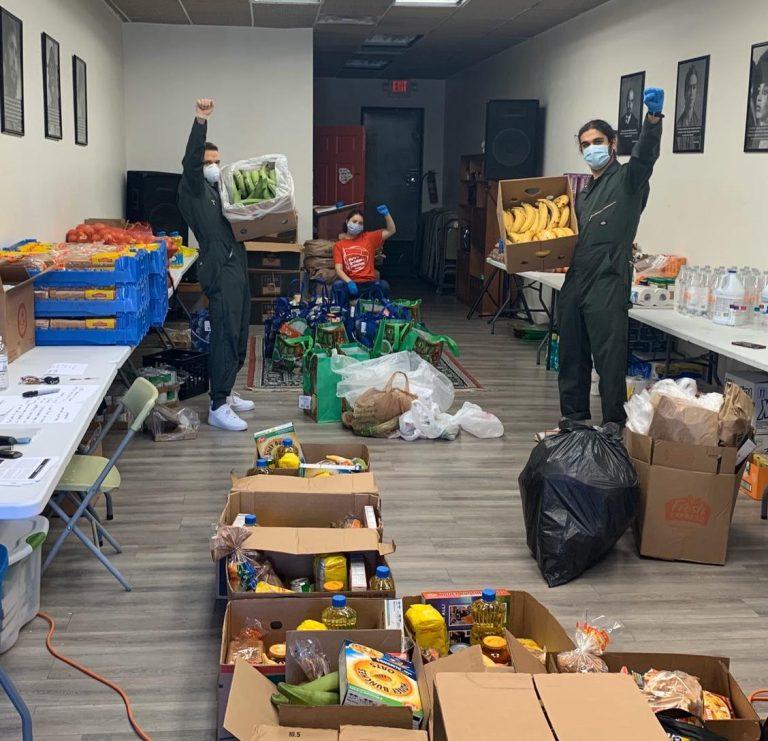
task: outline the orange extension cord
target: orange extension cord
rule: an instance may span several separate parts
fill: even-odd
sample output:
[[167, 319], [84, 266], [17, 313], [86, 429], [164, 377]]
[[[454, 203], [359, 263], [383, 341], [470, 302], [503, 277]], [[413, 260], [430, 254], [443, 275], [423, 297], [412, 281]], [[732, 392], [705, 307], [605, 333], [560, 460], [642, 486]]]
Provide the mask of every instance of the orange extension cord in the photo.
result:
[[55, 623], [52, 617], [41, 611], [36, 616], [46, 621], [49, 625], [49, 630], [46, 637], [46, 648], [55, 658], [65, 663], [81, 672], [87, 676], [100, 682], [116, 692], [122, 700], [125, 706], [129, 722], [137, 736], [144, 741], [151, 741], [150, 736], [143, 730], [134, 716], [130, 700], [124, 690], [114, 683], [57, 651], [53, 646], [52, 640], [55, 630]]

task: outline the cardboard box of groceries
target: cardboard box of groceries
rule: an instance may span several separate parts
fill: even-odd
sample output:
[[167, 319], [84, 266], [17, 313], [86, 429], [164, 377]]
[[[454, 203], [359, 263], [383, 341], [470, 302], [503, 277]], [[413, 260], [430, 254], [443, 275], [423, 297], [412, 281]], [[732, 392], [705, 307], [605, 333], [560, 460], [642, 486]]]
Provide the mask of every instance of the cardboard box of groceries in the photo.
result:
[[744, 466], [737, 467], [737, 449], [713, 446], [688, 445], [664, 440], [657, 440], [625, 430], [625, 444], [637, 472], [641, 491], [641, 506], [635, 526], [636, 541], [641, 555], [654, 558], [722, 565], [726, 562], [730, 526]]
[[0, 268], [0, 333], [5, 344], [8, 355], [8, 361], [12, 362], [35, 346], [34, 281], [41, 273], [31, 278], [25, 268], [9, 266]]
[[274, 235], [297, 230], [298, 216], [297, 211], [286, 211], [266, 214], [260, 217], [246, 221], [234, 221], [230, 223], [236, 241], [243, 242], [270, 235]]
[[[573, 195], [567, 176], [548, 177], [498, 181], [497, 214], [501, 234], [505, 235], [504, 258], [507, 272], [543, 271], [570, 266], [578, 237], [579, 230], [575, 212]], [[516, 225], [512, 213], [519, 214]], [[558, 224], [553, 226], [557, 218]]]
[[747, 463], [740, 485], [740, 491], [755, 500], [761, 501], [763, 497], [763, 493], [768, 489], [768, 462], [767, 457], [763, 454], [754, 454]]
[[250, 741], [291, 741], [297, 739], [304, 741], [428, 741], [427, 734], [423, 731], [367, 726], [343, 725], [338, 733], [334, 730], [298, 728], [289, 728], [276, 726], [260, 725]]
[[698, 679], [703, 691], [724, 697], [733, 709], [732, 720], [703, 719], [708, 729], [730, 741], [761, 741], [760, 718], [745, 694], [729, 670], [729, 662], [727, 658], [702, 655], [627, 652], [606, 652], [602, 657], [608, 666], [610, 672], [620, 672], [624, 669], [642, 676], [650, 670], [682, 671]]
[[669, 741], [631, 677], [614, 674], [536, 675], [491, 672], [481, 674], [441, 674], [436, 677], [433, 741], [453, 741], [459, 739], [521, 738], [530, 741], [608, 741], [620, 738], [624, 741]]

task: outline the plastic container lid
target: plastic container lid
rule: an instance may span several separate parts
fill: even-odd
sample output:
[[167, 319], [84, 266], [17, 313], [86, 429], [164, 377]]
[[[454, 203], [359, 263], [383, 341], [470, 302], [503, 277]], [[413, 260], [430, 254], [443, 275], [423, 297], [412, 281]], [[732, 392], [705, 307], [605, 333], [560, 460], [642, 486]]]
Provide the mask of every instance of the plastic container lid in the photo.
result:
[[32, 554], [33, 550], [41, 545], [47, 537], [49, 526], [48, 520], [42, 515], [14, 520], [0, 521], [0, 542], [7, 550], [9, 566]]
[[266, 467], [268, 466], [268, 462], [267, 459], [262, 458], [258, 458], [256, 462], [256, 466], [257, 468]]
[[389, 567], [385, 566], [378, 566], [375, 573], [377, 578], [382, 579], [388, 578], [390, 575], [390, 571]]
[[252, 514], [246, 514], [244, 517], [244, 522], [246, 526], [253, 526], [257, 524], [257, 519], [256, 515]]
[[496, 591], [492, 589], [484, 589], [482, 592], [482, 600], [486, 602], [494, 602], [496, 599]]
[[335, 608], [342, 608], [346, 607], [347, 600], [345, 595], [334, 595], [332, 598], [332, 606]]

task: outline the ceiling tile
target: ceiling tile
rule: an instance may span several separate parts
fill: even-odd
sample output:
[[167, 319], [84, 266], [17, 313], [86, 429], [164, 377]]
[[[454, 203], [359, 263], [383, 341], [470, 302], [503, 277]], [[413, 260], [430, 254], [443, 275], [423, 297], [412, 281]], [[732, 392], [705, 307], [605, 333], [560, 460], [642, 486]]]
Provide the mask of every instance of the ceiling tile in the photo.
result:
[[537, 7], [542, 10], [563, 10], [568, 12], [569, 17], [573, 17], [605, 3], [608, 0], [541, 0]]
[[175, 24], [189, 24], [188, 19], [177, 0], [112, 0], [112, 5], [118, 9], [120, 13], [134, 22], [162, 23]]
[[508, 26], [514, 33], [522, 37], [535, 35], [555, 26], [572, 17], [568, 12], [563, 10], [557, 11], [544, 11], [536, 8], [520, 15], [503, 25]]
[[[501, 21], [508, 20], [540, 3], [539, 0], [472, 0], [459, 8], [454, 18], [460, 18], [467, 21], [474, 20], [492, 20]], [[567, 3], [570, 0], [559, 0]], [[602, 3], [606, 0], [598, 0]]]
[[253, 6], [253, 23], [254, 27], [277, 28], [311, 28], [314, 24], [318, 11], [319, 5], [285, 5], [257, 4]]
[[388, 10], [391, 5], [393, 0], [325, 0], [322, 4], [322, 13], [325, 15], [349, 16], [354, 17], [367, 16], [380, 17]]
[[215, 4], [208, 0], [181, 0], [181, 3], [186, 10], [193, 24], [204, 25], [251, 26], [251, 18], [250, 3], [246, 0], [218, 0]]
[[392, 5], [384, 17], [388, 21], [408, 24], [411, 23], [417, 24], [426, 22], [433, 27], [444, 21], [459, 9], [455, 7], [444, 7], [422, 8], [410, 6], [400, 6]]

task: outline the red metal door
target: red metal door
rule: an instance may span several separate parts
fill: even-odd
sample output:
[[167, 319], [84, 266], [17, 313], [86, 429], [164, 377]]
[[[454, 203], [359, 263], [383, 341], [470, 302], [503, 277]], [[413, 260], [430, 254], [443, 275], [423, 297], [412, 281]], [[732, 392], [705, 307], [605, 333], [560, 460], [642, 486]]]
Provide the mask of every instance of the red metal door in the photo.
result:
[[314, 130], [314, 204], [321, 206], [331, 205], [341, 201], [348, 204], [364, 201], [365, 191], [365, 135], [363, 126], [316, 126]]

